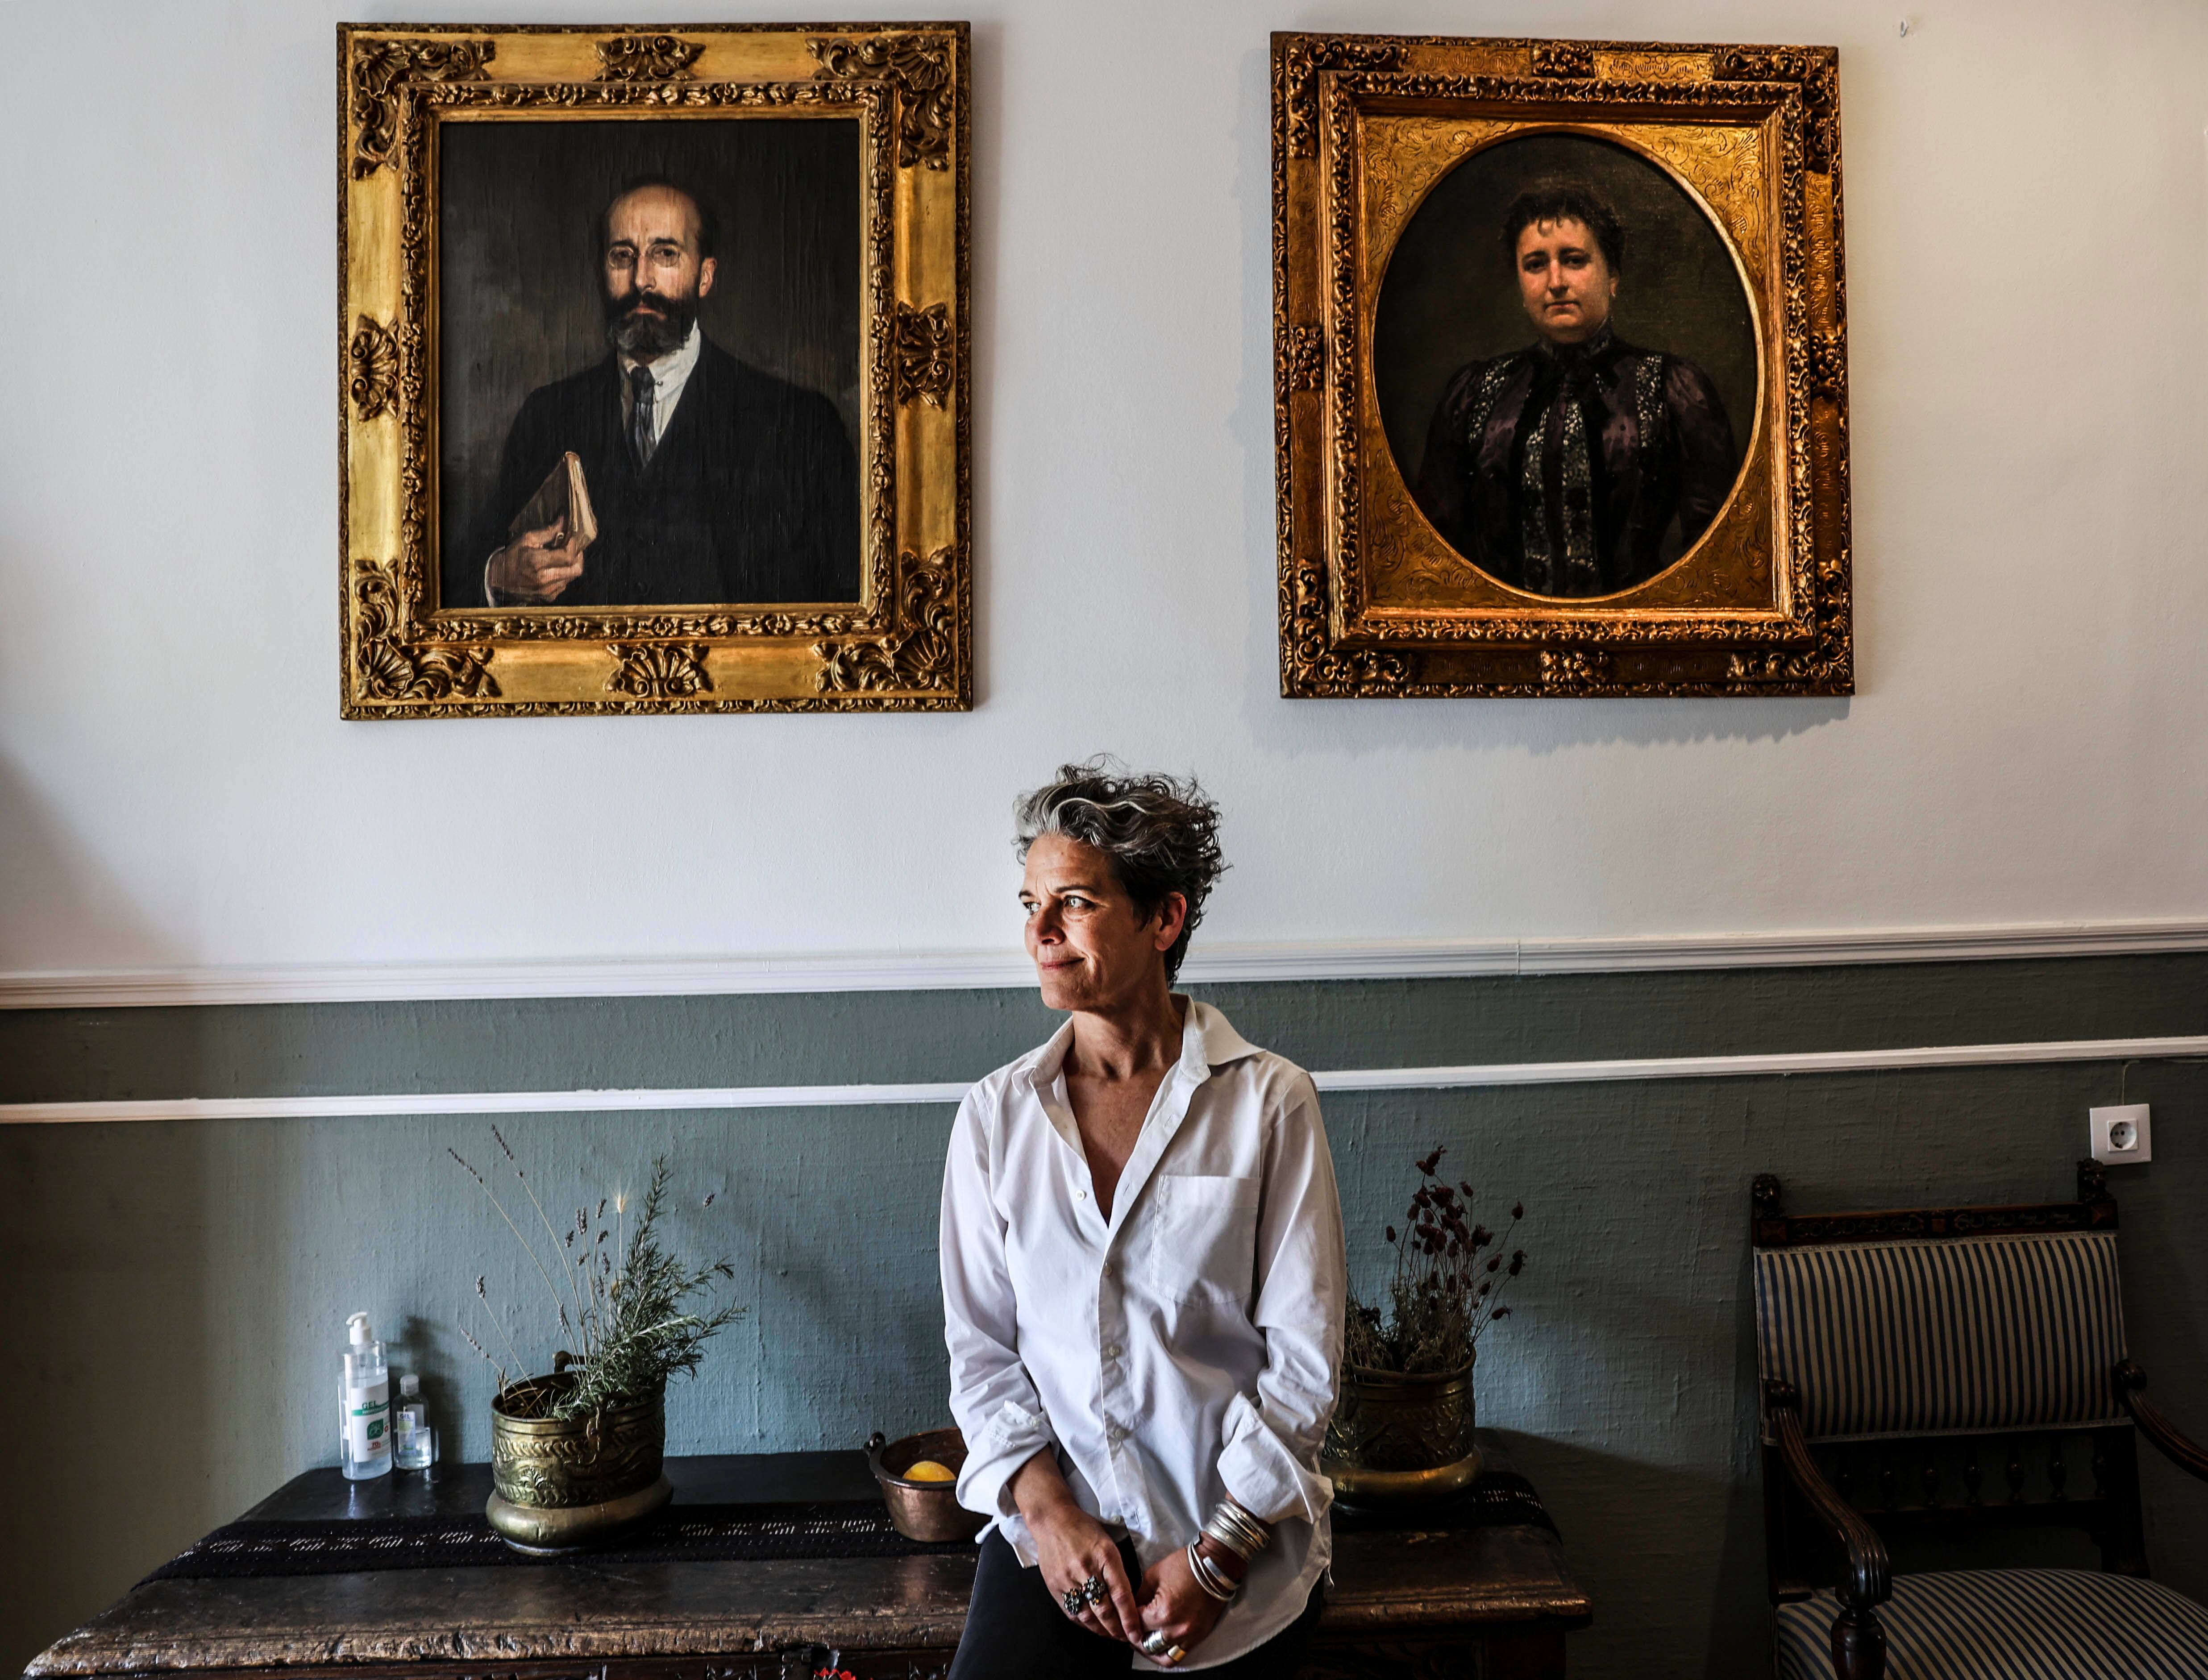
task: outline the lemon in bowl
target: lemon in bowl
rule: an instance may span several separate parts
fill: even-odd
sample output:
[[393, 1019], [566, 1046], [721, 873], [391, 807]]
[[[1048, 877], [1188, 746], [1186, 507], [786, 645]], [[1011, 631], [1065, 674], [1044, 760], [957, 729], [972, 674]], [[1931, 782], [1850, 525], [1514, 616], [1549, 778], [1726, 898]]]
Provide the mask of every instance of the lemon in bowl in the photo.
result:
[[867, 1459], [897, 1531], [909, 1540], [931, 1543], [972, 1540], [986, 1521], [985, 1515], [960, 1507], [956, 1496], [957, 1478], [966, 1458], [965, 1444], [955, 1426], [916, 1432], [891, 1443], [878, 1431], [867, 1441]]

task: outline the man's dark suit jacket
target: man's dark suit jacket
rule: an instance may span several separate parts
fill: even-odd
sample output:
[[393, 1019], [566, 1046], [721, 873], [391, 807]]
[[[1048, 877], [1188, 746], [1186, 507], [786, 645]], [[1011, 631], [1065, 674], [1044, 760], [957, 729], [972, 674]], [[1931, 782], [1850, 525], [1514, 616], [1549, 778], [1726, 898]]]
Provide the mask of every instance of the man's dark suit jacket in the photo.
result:
[[444, 605], [484, 606], [483, 572], [491, 554], [508, 541], [508, 526], [567, 450], [579, 457], [599, 528], [580, 573], [550, 606], [557, 608], [849, 601], [859, 599], [861, 511], [855, 458], [837, 410], [827, 398], [745, 365], [701, 336], [699, 355], [648, 466], [639, 474], [622, 424], [622, 378], [616, 357], [532, 392], [524, 403], [505, 444], [495, 492], [459, 550], [444, 555]]

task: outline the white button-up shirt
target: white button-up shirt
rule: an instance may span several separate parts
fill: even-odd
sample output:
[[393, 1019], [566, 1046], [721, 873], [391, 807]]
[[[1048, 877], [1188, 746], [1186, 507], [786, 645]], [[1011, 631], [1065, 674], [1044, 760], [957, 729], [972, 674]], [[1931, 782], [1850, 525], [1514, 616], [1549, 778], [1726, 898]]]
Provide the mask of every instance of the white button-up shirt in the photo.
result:
[[1212, 1667], [1254, 1649], [1296, 1619], [1330, 1556], [1330, 1482], [1317, 1472], [1318, 1452], [1337, 1396], [1346, 1291], [1344, 1243], [1336, 1187], [1314, 1085], [1303, 1070], [1244, 1041], [1215, 1008], [1188, 1001], [1181, 1057], [1161, 1085], [1104, 1218], [1062, 1077], [1071, 1022], [1041, 1048], [983, 1079], [965, 1097], [954, 1127], [944, 1186], [940, 1244], [953, 1412], [968, 1446], [957, 1490], [962, 1504], [987, 1515], [1026, 1565], [1036, 1563], [1031, 1539], [1011, 1496], [1010, 1479], [1036, 1451], [1053, 1448], [1077, 1503], [1108, 1525], [1125, 1528], [1144, 1568], [1191, 1540], [1222, 1494], [1276, 1528], [1213, 1632], [1179, 1667]]

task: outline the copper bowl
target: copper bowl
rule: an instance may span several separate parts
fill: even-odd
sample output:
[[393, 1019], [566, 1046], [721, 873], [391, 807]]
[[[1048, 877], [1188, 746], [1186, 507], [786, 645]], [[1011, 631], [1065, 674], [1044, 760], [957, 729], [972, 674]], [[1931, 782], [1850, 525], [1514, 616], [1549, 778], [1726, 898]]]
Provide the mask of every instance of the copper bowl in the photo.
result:
[[908, 1480], [901, 1473], [921, 1460], [933, 1460], [957, 1473], [961, 1469], [967, 1454], [960, 1431], [951, 1427], [919, 1432], [887, 1444], [879, 1431], [873, 1434], [867, 1445], [867, 1459], [897, 1532], [911, 1540], [936, 1543], [971, 1540], [987, 1520], [983, 1515], [969, 1511], [957, 1503], [954, 1482]]

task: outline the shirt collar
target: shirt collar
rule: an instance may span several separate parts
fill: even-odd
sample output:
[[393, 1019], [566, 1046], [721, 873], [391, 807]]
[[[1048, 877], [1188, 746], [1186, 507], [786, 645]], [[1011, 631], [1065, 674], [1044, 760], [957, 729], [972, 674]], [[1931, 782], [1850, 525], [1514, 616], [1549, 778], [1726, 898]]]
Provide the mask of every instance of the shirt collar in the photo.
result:
[[670, 354], [648, 364], [622, 353], [618, 358], [624, 379], [638, 366], [647, 367], [653, 378], [656, 395], [666, 392], [671, 386], [678, 387], [686, 382], [700, 354], [702, 334], [700, 326], [694, 321], [683, 344]]
[[[1187, 1006], [1183, 1030], [1182, 1049], [1175, 1070], [1189, 1077], [1191, 1083], [1201, 1083], [1213, 1069], [1258, 1053], [1256, 1047], [1243, 1038], [1220, 1011], [1208, 1004], [1176, 994]], [[1073, 1024], [1070, 1016], [1045, 1043], [1029, 1054], [1026, 1076], [1039, 1092], [1047, 1091], [1058, 1079], [1072, 1039]]]
[[1199, 1037], [1206, 1072], [1257, 1054], [1258, 1049], [1244, 1039], [1220, 1011], [1207, 1004], [1191, 1000], [1185, 1037], [1185, 1047], [1191, 1036]]
[[1039, 1091], [1047, 1089], [1057, 1078], [1071, 1045], [1073, 1031], [1073, 1022], [1070, 1014], [1048, 1039], [1027, 1056], [1026, 1076]]

